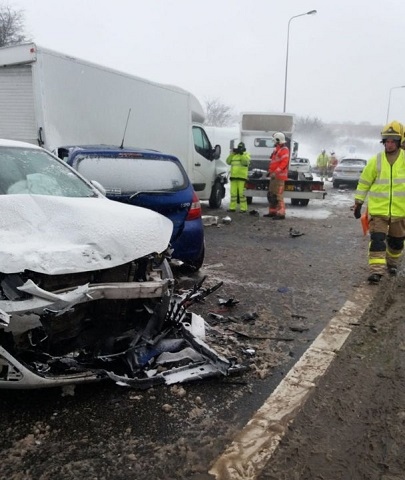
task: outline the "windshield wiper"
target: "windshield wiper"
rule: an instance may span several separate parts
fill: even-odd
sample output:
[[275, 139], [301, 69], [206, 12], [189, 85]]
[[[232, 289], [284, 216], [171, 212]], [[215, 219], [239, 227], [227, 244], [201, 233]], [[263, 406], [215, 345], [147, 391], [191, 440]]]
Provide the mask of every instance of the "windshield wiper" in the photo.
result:
[[169, 193], [173, 193], [173, 191], [169, 190], [165, 190], [157, 191], [153, 190], [155, 191], [138, 191], [132, 194], [129, 198], [131, 199], [141, 194], [148, 194], [157, 195], [161, 195]]

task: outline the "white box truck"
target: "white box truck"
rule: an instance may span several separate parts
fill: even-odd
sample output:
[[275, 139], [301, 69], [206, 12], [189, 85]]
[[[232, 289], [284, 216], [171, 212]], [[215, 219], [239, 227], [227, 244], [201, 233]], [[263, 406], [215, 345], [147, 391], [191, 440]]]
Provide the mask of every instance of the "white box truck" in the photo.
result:
[[50, 50], [32, 43], [0, 48], [0, 138], [20, 140], [40, 145], [51, 151], [57, 151], [58, 147], [70, 145], [109, 144], [153, 149], [177, 156], [183, 164], [200, 199], [207, 200], [212, 208], [218, 208], [225, 194], [224, 185], [227, 181], [227, 166], [220, 158], [220, 146], [213, 148], [203, 127], [204, 111], [196, 97], [181, 88], [157, 83]]
[[[295, 119], [294, 114], [267, 112], [243, 112], [240, 119], [240, 137], [237, 141], [245, 142], [246, 150], [251, 154], [251, 160], [245, 194], [250, 205], [253, 197], [266, 197], [268, 192], [269, 180], [267, 176], [270, 156], [274, 148], [273, 132], [284, 132], [290, 152], [290, 160], [296, 157], [298, 145], [293, 138]], [[314, 180], [312, 174], [293, 167], [294, 169], [289, 168], [288, 179], [285, 183], [284, 197], [290, 198], [293, 205], [307, 206], [310, 199], [324, 199], [326, 195], [323, 182], [319, 180]]]

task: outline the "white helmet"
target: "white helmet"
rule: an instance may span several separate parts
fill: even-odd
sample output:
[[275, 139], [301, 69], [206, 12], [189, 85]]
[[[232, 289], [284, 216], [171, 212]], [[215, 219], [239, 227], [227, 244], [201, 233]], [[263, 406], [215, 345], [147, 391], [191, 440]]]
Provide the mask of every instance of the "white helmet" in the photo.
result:
[[277, 132], [273, 134], [273, 138], [276, 144], [278, 143], [282, 144], [286, 143], [285, 136], [284, 134], [280, 132]]

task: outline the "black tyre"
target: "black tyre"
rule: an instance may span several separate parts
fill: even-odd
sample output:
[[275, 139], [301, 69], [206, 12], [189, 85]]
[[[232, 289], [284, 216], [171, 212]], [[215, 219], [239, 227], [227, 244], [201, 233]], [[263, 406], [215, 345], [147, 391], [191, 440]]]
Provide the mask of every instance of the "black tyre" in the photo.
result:
[[295, 198], [291, 198], [291, 205], [296, 206], [298, 206], [300, 201], [300, 200]]
[[300, 202], [301, 206], [306, 207], [308, 205], [309, 201], [309, 199], [301, 199]]
[[252, 204], [252, 202], [253, 198], [251, 196], [247, 196], [246, 198], [247, 202], [248, 205]]
[[199, 270], [203, 265], [204, 260], [205, 256], [205, 245], [204, 245], [200, 255], [199, 258], [191, 262], [186, 263], [181, 266], [181, 271], [185, 273], [191, 273]]
[[223, 199], [225, 195], [225, 190], [224, 186], [220, 183], [216, 181], [212, 188], [211, 195], [209, 201], [209, 207], [215, 209], [220, 208]]
[[333, 188], [339, 188], [339, 183], [335, 181], [333, 181]]

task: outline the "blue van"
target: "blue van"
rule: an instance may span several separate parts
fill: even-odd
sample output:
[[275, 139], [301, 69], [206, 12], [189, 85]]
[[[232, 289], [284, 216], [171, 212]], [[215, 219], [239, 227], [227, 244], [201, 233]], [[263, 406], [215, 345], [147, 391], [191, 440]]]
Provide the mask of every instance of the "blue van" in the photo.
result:
[[201, 216], [201, 205], [185, 170], [178, 158], [153, 150], [130, 148], [121, 148], [116, 146], [96, 145], [94, 146], [77, 146], [59, 147], [57, 151], [58, 156], [63, 159], [83, 176], [89, 180], [98, 182], [105, 190], [105, 194], [109, 199], [154, 210], [170, 219], [173, 224], [173, 231], [171, 241], [173, 252], [172, 258], [180, 260], [187, 266], [196, 271], [203, 265], [205, 250], [204, 228]]

